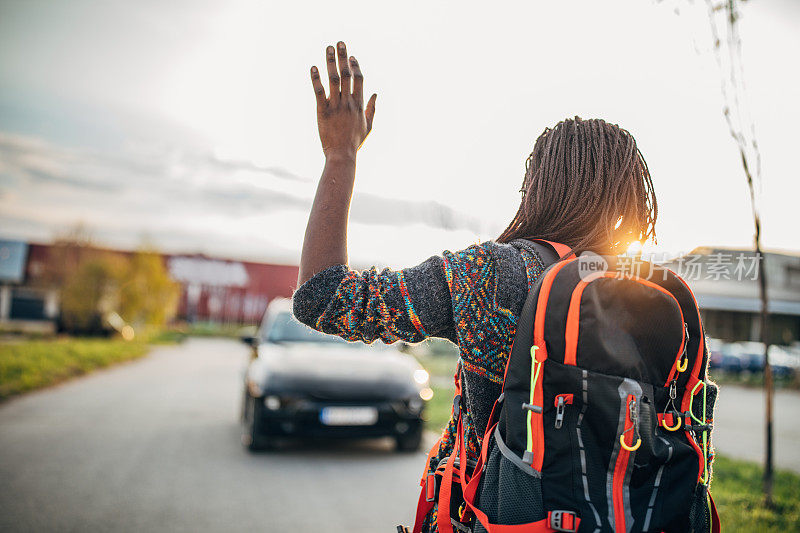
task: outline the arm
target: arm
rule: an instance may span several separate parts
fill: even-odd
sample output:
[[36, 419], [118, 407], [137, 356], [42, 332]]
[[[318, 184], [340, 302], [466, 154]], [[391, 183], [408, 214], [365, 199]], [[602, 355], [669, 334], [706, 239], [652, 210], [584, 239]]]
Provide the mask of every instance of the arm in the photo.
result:
[[347, 265], [347, 223], [355, 176], [356, 154], [371, 130], [377, 95], [373, 94], [364, 110], [363, 103], [363, 77], [355, 57], [348, 58], [345, 43], [338, 42], [338, 71], [336, 54], [333, 47], [329, 46], [326, 51], [326, 59], [330, 94], [327, 99], [317, 67], [311, 67], [311, 79], [316, 96], [318, 129], [326, 161], [309, 216], [302, 249], [298, 280], [299, 287], [317, 273], [332, 265]]
[[373, 342], [377, 338], [388, 344], [397, 341], [418, 342], [429, 336], [440, 336], [455, 340], [450, 297], [441, 257], [435, 256], [417, 266], [399, 271], [373, 268], [359, 272], [350, 270], [347, 265], [347, 222], [355, 175], [356, 153], [370, 132], [374, 115], [376, 95], [372, 95], [364, 110], [362, 97], [363, 77], [355, 58], [348, 58], [344, 42], [338, 45], [338, 61], [333, 47], [328, 47], [326, 59], [330, 90], [327, 98], [316, 67], [311, 68], [311, 77], [316, 96], [319, 133], [326, 161], [309, 217], [302, 251], [298, 285], [293, 297], [293, 313], [298, 320], [318, 330], [353, 341]]

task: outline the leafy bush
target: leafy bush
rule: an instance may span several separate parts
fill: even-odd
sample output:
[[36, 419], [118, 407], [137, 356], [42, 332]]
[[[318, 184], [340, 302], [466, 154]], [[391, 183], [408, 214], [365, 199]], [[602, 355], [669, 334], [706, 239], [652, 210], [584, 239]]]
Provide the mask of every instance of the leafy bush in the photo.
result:
[[[95, 334], [110, 330], [109, 324], [117, 329], [126, 324], [133, 324], [138, 331], [145, 326], [162, 326], [176, 314], [180, 286], [170, 278], [160, 255], [152, 251], [140, 250], [129, 256], [124, 254], [93, 249], [91, 254], [87, 252], [78, 258], [76, 268], [64, 274], [61, 296], [61, 324], [63, 329], [71, 333]], [[112, 315], [117, 321], [111, 320]]]

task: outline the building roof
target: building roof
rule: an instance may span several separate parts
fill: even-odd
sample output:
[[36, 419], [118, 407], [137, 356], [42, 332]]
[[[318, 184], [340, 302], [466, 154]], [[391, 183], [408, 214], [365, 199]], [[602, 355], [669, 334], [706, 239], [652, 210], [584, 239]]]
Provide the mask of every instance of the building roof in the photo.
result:
[[683, 277], [694, 293], [701, 308], [708, 309], [744, 312], [761, 312], [759, 273], [759, 261], [764, 261], [766, 272], [768, 307], [771, 313], [779, 314], [800, 315], [800, 254], [766, 252], [759, 259], [753, 250], [703, 247], [696, 249], [691, 253], [664, 264]]

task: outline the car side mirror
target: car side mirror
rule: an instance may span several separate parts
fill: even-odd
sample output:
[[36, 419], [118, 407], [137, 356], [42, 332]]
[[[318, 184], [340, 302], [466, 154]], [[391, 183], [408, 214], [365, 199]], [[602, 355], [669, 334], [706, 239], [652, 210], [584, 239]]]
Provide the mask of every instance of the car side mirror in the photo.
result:
[[251, 336], [248, 335], [240, 337], [241, 341], [245, 344], [252, 347], [257, 347], [258, 343], [258, 338], [255, 336]]

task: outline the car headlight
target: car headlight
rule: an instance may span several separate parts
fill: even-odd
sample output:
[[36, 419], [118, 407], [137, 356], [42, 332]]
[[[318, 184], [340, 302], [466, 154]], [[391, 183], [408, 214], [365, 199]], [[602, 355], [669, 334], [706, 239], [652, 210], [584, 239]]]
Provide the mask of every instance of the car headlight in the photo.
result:
[[278, 410], [281, 406], [281, 399], [277, 396], [273, 395], [269, 395], [264, 398], [264, 404], [267, 409], [272, 410]]
[[419, 368], [414, 371], [413, 378], [416, 383], [420, 385], [423, 385], [427, 383], [429, 379], [429, 374], [425, 369]]

